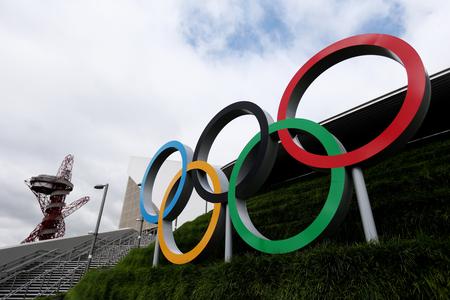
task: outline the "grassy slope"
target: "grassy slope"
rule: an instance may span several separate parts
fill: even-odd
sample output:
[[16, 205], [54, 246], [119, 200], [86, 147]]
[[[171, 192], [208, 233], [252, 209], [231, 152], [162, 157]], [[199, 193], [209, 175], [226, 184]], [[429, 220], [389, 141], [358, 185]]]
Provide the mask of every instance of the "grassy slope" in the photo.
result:
[[[411, 148], [365, 171], [367, 185], [381, 242], [377, 245], [365, 244], [356, 203], [353, 199], [349, 213], [341, 226], [333, 236], [303, 250], [285, 255], [265, 255], [252, 250], [236, 237], [233, 261], [229, 264], [222, 263], [221, 253], [214, 253], [194, 264], [175, 266], [163, 262], [159, 268], [151, 268], [153, 248], [134, 250], [114, 269], [92, 271], [65, 297], [69, 299], [133, 299], [174, 298], [178, 299], [243, 298], [269, 298], [289, 299], [302, 297], [313, 298], [384, 298], [388, 297], [447, 298], [450, 292], [450, 228], [449, 223], [450, 201], [450, 139], [415, 148]], [[293, 235], [306, 226], [320, 209], [328, 189], [329, 178], [325, 175], [279, 187], [273, 191], [255, 197], [248, 202], [248, 210], [257, 228], [271, 238], [283, 238]], [[209, 213], [185, 224], [174, 235], [181, 249], [188, 249], [198, 241], [209, 219]]]

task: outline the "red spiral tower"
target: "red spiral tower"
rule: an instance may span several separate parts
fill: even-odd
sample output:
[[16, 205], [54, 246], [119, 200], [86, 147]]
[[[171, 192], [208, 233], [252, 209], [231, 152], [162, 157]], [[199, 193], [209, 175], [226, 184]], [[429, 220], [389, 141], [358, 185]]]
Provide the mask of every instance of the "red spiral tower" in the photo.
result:
[[35, 241], [52, 239], [64, 236], [65, 232], [65, 224], [64, 219], [89, 201], [89, 197], [87, 196], [81, 198], [66, 206], [65, 200], [66, 196], [73, 190], [73, 184], [71, 183], [72, 171], [74, 160], [74, 156], [69, 153], [64, 159], [56, 175], [39, 175], [24, 181], [35, 195], [39, 203], [41, 210], [44, 215], [43, 219], [22, 243], [26, 243]]

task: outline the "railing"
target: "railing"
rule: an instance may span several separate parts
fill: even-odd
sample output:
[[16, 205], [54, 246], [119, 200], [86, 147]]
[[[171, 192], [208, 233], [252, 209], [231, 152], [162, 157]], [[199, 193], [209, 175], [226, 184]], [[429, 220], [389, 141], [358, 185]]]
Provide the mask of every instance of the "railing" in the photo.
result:
[[121, 239], [117, 245], [112, 245], [109, 247], [102, 247], [105, 249], [101, 251], [96, 250], [97, 256], [96, 254], [96, 258], [97, 266], [109, 266], [116, 263], [119, 260], [126, 254], [127, 254], [130, 249], [136, 247], [136, 234], [134, 233], [121, 238]]
[[45, 250], [38, 250], [29, 254], [18, 258], [8, 263], [1, 265], [0, 266], [0, 273], [4, 273], [6, 269], [7, 270], [18, 264], [20, 264], [24, 261], [29, 260], [27, 259], [33, 258], [44, 253], [49, 252]]
[[[89, 248], [90, 241], [85, 241], [72, 249], [52, 257], [46, 260], [41, 263], [36, 265], [29, 269], [23, 269], [3, 279], [0, 283], [6, 282], [11, 279], [13, 279], [13, 281], [9, 283], [10, 287], [10, 293], [1, 299], [6, 299], [11, 296], [22, 290], [22, 287], [27, 286], [27, 283], [32, 283], [34, 279], [32, 279], [17, 289], [13, 290], [17, 279], [23, 274], [29, 274], [34, 271], [38, 271], [46, 266], [50, 266], [51, 264], [56, 262], [58, 266], [51, 268], [54, 269], [60, 265], [63, 258], [65, 258], [64, 261], [70, 261], [76, 259], [76, 255], [81, 256], [83, 255], [85, 251]], [[52, 252], [57, 253], [59, 249], [56, 249]], [[29, 290], [27, 288], [26, 292]]]
[[[14, 274], [16, 276], [9, 276], [10, 278], [14, 277], [9, 294], [8, 294], [1, 299], [6, 299], [24, 290], [26, 295], [33, 284], [40, 282], [40, 287], [37, 295], [46, 295], [58, 292], [63, 282], [69, 282], [71, 286], [79, 280], [86, 270], [86, 259], [90, 248], [91, 240], [81, 244], [74, 249], [67, 251], [48, 260], [36, 266], [29, 270], [23, 270]], [[96, 247], [93, 266], [109, 266], [114, 264], [120, 259], [132, 248], [136, 246], [136, 233], [134, 232], [119, 237], [111, 241], [100, 239], [97, 241], [101, 244]], [[42, 269], [45, 265], [49, 265], [56, 262], [56, 266], [52, 267], [41, 274], [33, 278], [18, 288], [13, 290], [15, 281], [20, 274], [25, 273], [29, 273], [34, 270]], [[47, 285], [43, 291], [44, 285], [55, 272], [63, 272], [67, 269], [68, 272], [53, 284]], [[82, 271], [77, 275], [78, 269]], [[117, 246], [119, 251], [116, 251], [115, 246]], [[72, 265], [76, 262], [76, 266]]]
[[[131, 234], [133, 235], [126, 236], [122, 242], [122, 238], [120, 238], [116, 246], [118, 246], [120, 251], [111, 256], [111, 251], [116, 252], [111, 246], [114, 246], [114, 240], [112, 245], [106, 245], [100, 249], [95, 250], [99, 253], [100, 258], [94, 255], [97, 259], [93, 259], [94, 263], [97, 267], [102, 266], [110, 266], [116, 263], [127, 254], [130, 249], [136, 247], [136, 239], [135, 234]], [[85, 267], [86, 261], [83, 265], [78, 265], [69, 272], [66, 276], [61, 278], [56, 282], [52, 285], [47, 287], [44, 291], [41, 290], [37, 296], [48, 295], [53, 294], [59, 292], [61, 286], [67, 283], [71, 286], [73, 286], [74, 279], [78, 276], [79, 278], [74, 282], [78, 282], [79, 279], [85, 272]], [[107, 251], [106, 259], [102, 264], [102, 258]], [[78, 273], [77, 275], [77, 271], [81, 271]]]
[[13, 276], [24, 267], [30, 264], [40, 260], [46, 256], [51, 255], [60, 250], [58, 249], [54, 249], [49, 251], [41, 250], [32, 253], [26, 256], [22, 257], [2, 266], [0, 273], [0, 283], [6, 281]]
[[[0, 282], [1, 283], [5, 282], [12, 278], [17, 278], [20, 274], [25, 273], [30, 273], [30, 272], [43, 267], [44, 266], [54, 262], [59, 259], [61, 262], [61, 258], [68, 255], [69, 256], [68, 260], [70, 260], [72, 254], [82, 251], [87, 247], [89, 247], [90, 243], [90, 241], [85, 241], [87, 242], [84, 242], [72, 249], [52, 257], [50, 259], [46, 260], [41, 263], [34, 266], [30, 269], [22, 269], [2, 279]], [[56, 253], [60, 250], [58, 249], [54, 249], [56, 250], [49, 251], [48, 254], [51, 253]], [[12, 284], [13, 286], [15, 282], [15, 279]], [[39, 261], [37, 258], [35, 261]], [[30, 262], [25, 265], [27, 265], [32, 262]]]

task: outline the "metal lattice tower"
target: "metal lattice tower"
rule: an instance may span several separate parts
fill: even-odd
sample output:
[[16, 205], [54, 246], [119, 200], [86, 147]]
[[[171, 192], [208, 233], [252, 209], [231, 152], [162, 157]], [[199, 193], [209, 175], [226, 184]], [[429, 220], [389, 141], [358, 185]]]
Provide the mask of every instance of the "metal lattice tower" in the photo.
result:
[[66, 206], [65, 199], [68, 194], [73, 190], [73, 185], [71, 181], [74, 156], [70, 154], [64, 158], [58, 171], [56, 176], [52, 175], [39, 175], [24, 181], [35, 195], [39, 203], [41, 210], [44, 215], [43, 219], [22, 243], [26, 243], [41, 240], [46, 240], [64, 236], [65, 232], [65, 224], [64, 219], [89, 201], [89, 196], [83, 197]]

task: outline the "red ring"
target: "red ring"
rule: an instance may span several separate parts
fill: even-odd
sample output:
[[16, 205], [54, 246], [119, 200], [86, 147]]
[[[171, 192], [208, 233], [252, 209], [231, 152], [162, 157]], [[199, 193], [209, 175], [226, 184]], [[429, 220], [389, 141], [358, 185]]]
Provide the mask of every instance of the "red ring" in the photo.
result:
[[[333, 65], [343, 60], [342, 55], [343, 50], [355, 51], [344, 59], [366, 54], [374, 54], [387, 56], [401, 63], [406, 68], [408, 84], [405, 99], [397, 115], [389, 126], [378, 136], [367, 144], [347, 153], [331, 156], [317, 155], [304, 150], [295, 144], [288, 130], [280, 130], [278, 134], [282, 144], [288, 153], [300, 162], [313, 167], [322, 168], [332, 168], [353, 165], [366, 160], [384, 150], [403, 134], [414, 119], [426, 96], [426, 87], [428, 75], [418, 54], [409, 44], [398, 38], [389, 35], [379, 34], [363, 34], [341, 40], [327, 47], [319, 52], [303, 65], [290, 81], [282, 97], [278, 112], [278, 121], [295, 117], [295, 109], [292, 116], [293, 103], [291, 103], [291, 111], [288, 111], [294, 89], [301, 83], [308, 85], [324, 71]], [[313, 79], [309, 76], [304, 77], [313, 67], [317, 68], [310, 73], [318, 73]], [[367, 46], [376, 46], [378, 53], [370, 53]], [[332, 60], [335, 55], [335, 59], [328, 67], [323, 60]], [[317, 66], [318, 62], [326, 67]]]

